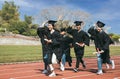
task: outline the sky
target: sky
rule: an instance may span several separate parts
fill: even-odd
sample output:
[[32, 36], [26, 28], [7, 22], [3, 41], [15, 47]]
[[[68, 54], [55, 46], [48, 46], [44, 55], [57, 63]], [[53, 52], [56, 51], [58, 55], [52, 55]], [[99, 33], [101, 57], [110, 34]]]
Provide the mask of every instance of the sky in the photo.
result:
[[37, 16], [39, 14], [41, 10], [54, 6], [63, 6], [63, 7], [71, 9], [71, 10], [76, 9], [76, 10], [79, 9], [90, 14], [92, 18], [90, 19], [93, 20], [93, 23], [98, 21], [99, 20], [106, 24], [105, 28], [106, 26], [107, 28], [109, 33], [113, 33], [120, 34], [120, 9], [119, 11], [120, 7], [120, 0], [0, 0], [0, 10], [2, 7], [2, 3], [3, 5], [4, 1], [14, 1], [16, 5], [18, 5], [20, 7], [19, 10], [21, 19], [23, 19], [24, 15]]

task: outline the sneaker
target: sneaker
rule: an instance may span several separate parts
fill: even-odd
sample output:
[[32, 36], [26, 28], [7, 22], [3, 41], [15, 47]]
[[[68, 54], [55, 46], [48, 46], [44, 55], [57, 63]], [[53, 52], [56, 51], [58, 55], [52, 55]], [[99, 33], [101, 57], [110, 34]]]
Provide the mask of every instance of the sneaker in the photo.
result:
[[43, 74], [47, 74], [49, 72], [47, 70], [43, 70], [42, 72]]
[[48, 65], [47, 70], [50, 71], [50, 67]]
[[49, 77], [55, 77], [56, 76], [55, 72], [51, 72], [53, 73], [49, 74]]
[[102, 75], [103, 74], [102, 70], [99, 70], [97, 73], [97, 75]]
[[74, 72], [78, 72], [78, 68], [74, 68], [74, 70], [73, 68]]
[[60, 67], [60, 70], [63, 71], [66, 69], [64, 67]]
[[111, 60], [112, 65], [112, 69], [115, 69], [115, 65], [114, 60]]
[[60, 66], [60, 70], [63, 71], [65, 70], [64, 66], [61, 62]]
[[110, 68], [108, 64], [106, 64], [106, 68], [109, 69]]

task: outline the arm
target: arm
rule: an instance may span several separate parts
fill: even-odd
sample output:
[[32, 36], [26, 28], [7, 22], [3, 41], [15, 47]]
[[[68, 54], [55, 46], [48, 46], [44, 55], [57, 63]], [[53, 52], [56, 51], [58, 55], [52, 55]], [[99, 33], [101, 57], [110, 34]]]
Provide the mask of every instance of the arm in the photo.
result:
[[86, 32], [85, 31], [84, 37], [84, 41], [85, 45], [89, 46], [90, 38]]

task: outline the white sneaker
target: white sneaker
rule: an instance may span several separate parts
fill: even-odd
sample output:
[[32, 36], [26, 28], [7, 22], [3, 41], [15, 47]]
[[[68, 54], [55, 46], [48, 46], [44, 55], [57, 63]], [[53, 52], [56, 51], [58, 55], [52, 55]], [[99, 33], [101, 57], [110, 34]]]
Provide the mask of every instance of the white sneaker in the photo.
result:
[[63, 64], [61, 62], [60, 66], [60, 70], [63, 71], [65, 70], [65, 68]]
[[63, 71], [66, 69], [64, 67], [60, 67], [60, 70]]
[[102, 70], [99, 70], [97, 73], [97, 75], [102, 75], [103, 74]]
[[109, 69], [111, 67], [107, 64], [106, 63], [106, 68]]
[[55, 72], [51, 72], [53, 73], [49, 74], [49, 77], [55, 77], [56, 76]]
[[44, 71], [41, 73], [46, 74], [49, 72], [47, 70], [42, 70]]
[[114, 60], [111, 60], [112, 65], [112, 69], [115, 69], [115, 65]]
[[73, 68], [74, 72], [78, 72], [78, 68], [74, 68], [74, 70]]

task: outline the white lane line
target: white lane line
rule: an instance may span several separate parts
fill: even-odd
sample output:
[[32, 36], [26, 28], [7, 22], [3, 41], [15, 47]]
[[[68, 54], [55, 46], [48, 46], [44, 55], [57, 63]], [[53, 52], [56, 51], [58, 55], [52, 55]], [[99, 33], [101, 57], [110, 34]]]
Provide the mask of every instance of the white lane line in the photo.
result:
[[10, 79], [17, 79], [24, 78], [35, 77], [43, 75], [44, 74], [38, 74], [40, 75], [36, 75], [26, 76], [19, 77], [9, 78]]
[[7, 75], [20, 73], [32, 72], [36, 72], [34, 70], [31, 70], [27, 71], [23, 71], [10, 73], [6, 73], [0, 74], [0, 76], [3, 75]]
[[[6, 69], [0, 70], [0, 72], [3, 71], [14, 70], [18, 70], [21, 69], [19, 70], [24, 69], [30, 69], [35, 67], [28, 67], [26, 68], [22, 67], [24, 68], [20, 68], [10, 69]], [[39, 67], [35, 68], [37, 69], [41, 68]]]
[[[45, 74], [38, 74], [40, 75], [35, 75], [27, 76], [15, 77], [12, 78], [15, 79], [26, 78], [34, 77], [43, 75]], [[62, 72], [61, 70], [61, 72], [57, 72], [57, 74], [63, 73], [67, 73], [71, 71]], [[33, 78], [33, 79], [34, 79], [35, 78]]]
[[114, 77], [116, 78], [112, 78], [115, 79], [120, 79], [120, 77]]
[[96, 75], [94, 74], [89, 74], [85, 75], [78, 75], [69, 77], [61, 78], [62, 79], [68, 79], [81, 77], [93, 75]]
[[[32, 66], [27, 66], [15, 67], [6, 68], [2, 68], [2, 70], [0, 70], [0, 71], [9, 70], [13, 70], [10, 68], [13, 68], [20, 69], [25, 67], [26, 68], [36, 67], [34, 65]], [[40, 65], [37, 65], [37, 67], [40, 67]], [[42, 64], [41, 63], [41, 65], [42, 65]]]
[[[62, 79], [66, 79], [77, 78], [86, 76], [93, 75], [97, 75], [95, 74], [92, 73], [92, 74], [80, 75], [79, 75], [68, 77], [60, 78]], [[113, 71], [112, 72], [120, 71], [120, 70], [115, 70]], [[120, 78], [119, 76], [118, 78]], [[110, 72], [111, 72], [112, 71], [110, 71]]]

